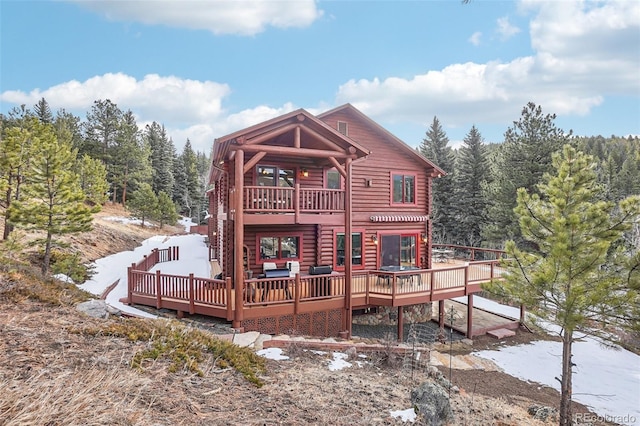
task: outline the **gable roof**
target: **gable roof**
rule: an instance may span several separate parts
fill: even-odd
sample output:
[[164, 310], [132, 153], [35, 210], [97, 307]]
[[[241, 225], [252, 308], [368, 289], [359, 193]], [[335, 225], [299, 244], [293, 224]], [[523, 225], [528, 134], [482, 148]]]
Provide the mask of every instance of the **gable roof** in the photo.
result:
[[269, 141], [280, 141], [283, 145], [292, 140], [294, 128], [299, 126], [308, 137], [307, 146], [318, 149], [324, 145], [331, 146], [335, 149], [347, 149], [357, 158], [369, 155], [369, 150], [357, 142], [350, 139], [304, 109], [299, 109], [294, 111], [215, 139], [212, 159], [219, 161], [224, 160], [224, 156], [232, 149], [232, 145], [259, 144]]
[[354, 116], [359, 120], [369, 125], [376, 132], [398, 148], [400, 150], [406, 153], [432, 170], [431, 175], [433, 177], [445, 176], [447, 173], [417, 151], [373, 120], [364, 114], [352, 105], [348, 103], [318, 115], [316, 118], [323, 119], [339, 112], [345, 112]]

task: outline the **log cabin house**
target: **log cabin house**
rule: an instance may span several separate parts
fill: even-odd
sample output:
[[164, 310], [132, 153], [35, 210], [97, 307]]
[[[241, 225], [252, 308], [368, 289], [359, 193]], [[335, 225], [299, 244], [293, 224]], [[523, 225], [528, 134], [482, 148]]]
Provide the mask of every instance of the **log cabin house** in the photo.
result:
[[294, 333], [325, 336], [351, 336], [352, 313], [384, 306], [397, 307], [398, 338], [402, 337], [403, 307], [439, 301], [442, 325], [443, 299], [480, 292], [480, 282], [494, 273], [494, 263], [480, 265], [472, 272], [468, 265], [448, 268], [448, 275], [437, 276], [433, 269], [430, 221], [432, 180], [444, 175], [444, 171], [351, 105], [346, 104], [316, 116], [300, 109], [219, 138], [214, 142], [209, 180], [209, 211], [208, 234], [211, 256], [222, 271], [217, 278], [232, 288], [225, 306], [227, 317], [238, 330], [256, 330], [266, 333]]

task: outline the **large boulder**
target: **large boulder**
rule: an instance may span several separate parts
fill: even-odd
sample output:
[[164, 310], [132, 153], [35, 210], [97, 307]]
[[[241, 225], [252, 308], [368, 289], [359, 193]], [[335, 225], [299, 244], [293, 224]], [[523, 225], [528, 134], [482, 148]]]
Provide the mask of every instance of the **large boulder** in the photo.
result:
[[120, 313], [117, 309], [113, 308], [106, 304], [105, 300], [98, 300], [94, 299], [86, 302], [80, 303], [76, 306], [77, 310], [84, 313], [89, 316], [95, 318], [101, 318], [106, 319], [110, 315], [119, 315]]
[[454, 420], [447, 392], [439, 384], [432, 382], [425, 382], [416, 389], [411, 392], [411, 401], [418, 416], [423, 418], [425, 424], [432, 426], [439, 426], [446, 425]]

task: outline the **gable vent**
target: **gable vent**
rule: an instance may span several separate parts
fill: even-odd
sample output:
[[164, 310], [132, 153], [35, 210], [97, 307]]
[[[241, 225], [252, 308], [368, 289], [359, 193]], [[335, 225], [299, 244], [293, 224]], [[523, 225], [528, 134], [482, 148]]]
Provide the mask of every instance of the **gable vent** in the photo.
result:
[[337, 123], [337, 130], [341, 133], [346, 136], [348, 136], [348, 127], [347, 122], [339, 121]]

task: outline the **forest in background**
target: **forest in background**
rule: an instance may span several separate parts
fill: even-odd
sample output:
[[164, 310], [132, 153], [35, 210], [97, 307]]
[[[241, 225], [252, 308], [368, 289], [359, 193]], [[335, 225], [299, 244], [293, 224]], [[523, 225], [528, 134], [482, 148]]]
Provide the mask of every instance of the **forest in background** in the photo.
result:
[[[40, 140], [53, 137], [57, 142], [59, 151], [69, 151], [62, 167], [74, 174], [87, 202], [99, 206], [108, 200], [125, 205], [142, 219], [153, 219], [165, 224], [175, 220], [177, 214], [189, 217], [196, 223], [204, 223], [208, 204], [205, 194], [210, 159], [208, 153], [195, 152], [187, 138], [181, 153], [177, 149], [162, 124], [155, 122], [140, 128], [132, 111], [123, 111], [110, 100], [96, 100], [84, 119], [61, 109], [54, 114], [44, 98], [30, 109], [24, 106], [12, 110], [6, 115], [0, 114], [1, 135], [0, 172], [0, 206], [8, 209], [12, 202], [28, 195], [24, 190], [29, 182], [29, 164], [35, 164], [44, 153]], [[435, 243], [455, 244], [501, 248], [508, 239], [523, 243], [514, 211], [517, 188], [524, 187], [531, 193], [538, 193], [537, 185], [551, 169], [551, 155], [567, 144], [592, 156], [605, 199], [616, 202], [632, 194], [640, 194], [640, 141], [638, 137], [598, 136], [578, 137], [555, 126], [555, 114], [544, 113], [540, 106], [530, 103], [523, 107], [521, 116], [505, 131], [503, 143], [485, 143], [480, 130], [474, 126], [468, 132], [460, 148], [453, 149], [438, 117], [434, 118], [417, 150], [444, 170], [447, 174], [433, 181], [432, 235]]]
[[[520, 245], [525, 245], [515, 212], [517, 188], [525, 188], [529, 194], [540, 194], [538, 187], [546, 173], [552, 172], [552, 153], [560, 151], [567, 144], [591, 156], [598, 180], [603, 189], [602, 196], [605, 201], [617, 202], [631, 195], [640, 194], [640, 138], [636, 136], [621, 137], [613, 135], [609, 137], [600, 136], [576, 137], [571, 130], [566, 132], [555, 125], [556, 114], [543, 113], [542, 107], [529, 102], [522, 110], [521, 116], [505, 131], [503, 143], [485, 144], [479, 129], [474, 126], [470, 129], [459, 149], [453, 149], [439, 120], [435, 116], [418, 150], [448, 174], [433, 180], [432, 234], [434, 243], [466, 245], [480, 247], [503, 248], [506, 240], [513, 240]], [[632, 246], [640, 247], [640, 227], [636, 226], [631, 234], [625, 237]]]

